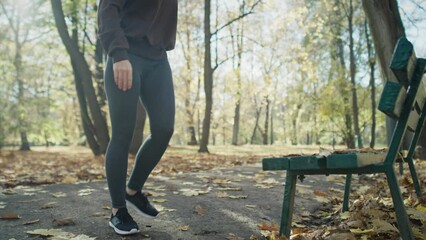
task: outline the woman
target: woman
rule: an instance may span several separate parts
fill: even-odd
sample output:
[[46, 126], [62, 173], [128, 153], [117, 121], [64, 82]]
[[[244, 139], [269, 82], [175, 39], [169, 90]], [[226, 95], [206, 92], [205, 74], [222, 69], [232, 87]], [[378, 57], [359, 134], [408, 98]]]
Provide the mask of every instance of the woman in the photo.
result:
[[[105, 88], [108, 99], [112, 129], [112, 136], [106, 154], [106, 174], [112, 205], [112, 212], [109, 224], [119, 235], [127, 235], [139, 232], [138, 226], [127, 211], [126, 204], [134, 207], [141, 215], [151, 217], [157, 216], [158, 212], [149, 202], [146, 196], [142, 192], [145, 181], [164, 153], [173, 133], [175, 108], [173, 83], [171, 70], [168, 61], [166, 51], [173, 49], [175, 45], [177, 22], [177, 0], [100, 0], [98, 12], [99, 38], [108, 55], [105, 73]], [[142, 145], [135, 158], [135, 164], [129, 179], [126, 185], [128, 153], [132, 139], [136, 116], [136, 110], [139, 99], [142, 101], [149, 118], [151, 134]]]

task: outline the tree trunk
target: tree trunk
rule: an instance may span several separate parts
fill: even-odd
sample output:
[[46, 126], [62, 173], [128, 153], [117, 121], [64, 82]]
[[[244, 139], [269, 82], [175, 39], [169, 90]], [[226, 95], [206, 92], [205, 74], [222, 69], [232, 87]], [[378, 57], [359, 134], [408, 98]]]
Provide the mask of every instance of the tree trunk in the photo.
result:
[[204, 78], [205, 102], [205, 108], [203, 124], [202, 129], [202, 135], [198, 152], [204, 152], [208, 153], [209, 152], [207, 147], [208, 143], [210, 130], [212, 109], [213, 101], [212, 97], [213, 85], [213, 72], [211, 58], [211, 33], [210, 24], [211, 4], [211, 0], [205, 0], [205, 4], [204, 29], [205, 34], [204, 38], [205, 44], [204, 69]]
[[271, 107], [270, 120], [270, 145], [273, 145], [274, 143], [274, 125], [273, 116], [274, 110], [273, 112], [273, 107]]
[[95, 50], [95, 74], [94, 76], [96, 84], [96, 94], [98, 99], [98, 103], [102, 113], [104, 120], [106, 123], [106, 119], [107, 113], [101, 109], [106, 109], [105, 108], [107, 104], [107, 99], [104, 87], [104, 83], [103, 58], [104, 54], [103, 53], [103, 49], [100, 42], [99, 38], [96, 39]]
[[80, 108], [80, 114], [84, 135], [85, 133], [87, 143], [89, 146], [91, 150], [94, 155], [99, 155], [103, 153], [100, 151], [100, 147], [95, 137], [94, 128], [90, 119], [84, 94], [83, 84], [80, 79], [76, 74], [75, 65], [71, 59], [74, 76], [74, 83]]
[[137, 108], [136, 123], [135, 128], [133, 133], [133, 137], [129, 152], [131, 154], [136, 155], [139, 149], [143, 142], [144, 126], [145, 126], [146, 118], [146, 112], [141, 102], [142, 101], [138, 101]]
[[[345, 117], [346, 131], [344, 135], [345, 140], [347, 147], [351, 149], [354, 148], [355, 148], [355, 144], [354, 137], [352, 130], [352, 120], [350, 114], [345, 114]], [[345, 98], [345, 102], [347, 102], [350, 100], [346, 99]]]
[[[233, 145], [238, 145], [239, 124], [240, 120], [240, 105], [241, 107], [240, 99], [237, 99], [235, 106], [234, 114], [233, 127], [232, 144]], [[241, 94], [238, 91], [237, 95]]]
[[396, 78], [389, 67], [394, 48], [399, 38], [405, 35], [405, 30], [398, 9], [398, 4], [396, 0], [362, 0], [363, 7], [367, 17], [374, 43], [376, 54], [379, 62], [383, 81], [388, 81], [398, 82]]
[[[233, 128], [232, 141], [232, 145], [238, 145], [239, 125], [240, 120], [241, 98], [242, 85], [241, 72], [242, 56], [244, 44], [244, 22], [242, 19], [241, 23], [237, 29], [237, 36], [236, 40], [237, 50], [237, 88], [235, 106], [234, 113]], [[245, 0], [243, 0], [242, 4], [240, 6], [240, 14], [244, 14], [245, 10]]]
[[265, 118], [264, 127], [262, 135], [263, 141], [262, 141], [264, 146], [268, 144], [268, 138], [269, 122], [270, 104], [269, 96], [266, 96], [265, 99], [266, 104], [265, 109], [266, 109]]
[[357, 94], [356, 83], [356, 68], [354, 44], [353, 33], [354, 35], [353, 18], [353, 12], [354, 14], [353, 5], [353, 0], [349, 0], [348, 24], [349, 30], [349, 38], [350, 60], [350, 77], [351, 81], [352, 101], [352, 108], [353, 112], [354, 128], [355, 138], [357, 142], [357, 148], [363, 148], [362, 138], [359, 126], [359, 114]]
[[[344, 106], [345, 104], [345, 124], [346, 128], [344, 134], [345, 141], [348, 148], [355, 148], [355, 143], [352, 125], [352, 118], [350, 112], [349, 97], [349, 93], [347, 93], [345, 84], [341, 88], [341, 92], [342, 91]], [[343, 79], [345, 78], [345, 69], [344, 50], [343, 41], [339, 38], [337, 41], [338, 45], [339, 53], [338, 55], [340, 60], [340, 70], [339, 68], [340, 74], [340, 78]], [[339, 36], [341, 33], [339, 29], [339, 31]], [[342, 81], [343, 84], [346, 81]]]
[[21, 131], [20, 130], [21, 144], [20, 149], [18, 150], [23, 151], [30, 151], [30, 147], [29, 142], [27, 136], [27, 134], [25, 130]]
[[15, 47], [16, 49], [14, 62], [15, 72], [15, 80], [18, 84], [18, 117], [19, 129], [21, 141], [20, 151], [30, 151], [30, 147], [27, 135], [27, 131], [28, 125], [26, 120], [28, 116], [27, 116], [25, 108], [24, 91], [24, 83], [21, 77], [22, 68], [21, 45], [18, 40], [18, 36], [15, 36]]
[[366, 22], [365, 20], [365, 31], [366, 41], [368, 56], [368, 61], [370, 69], [370, 78], [371, 96], [371, 107], [372, 111], [371, 114], [372, 118], [371, 131], [370, 148], [374, 148], [375, 144], [375, 139], [376, 139], [375, 135], [376, 129], [376, 92], [375, 77], [375, 73], [376, 57], [374, 52], [373, 51], [373, 47], [370, 37], [367, 20]]
[[259, 121], [261, 113], [262, 107], [260, 107], [256, 109], [255, 123], [251, 138], [250, 143], [250, 144], [254, 144], [256, 133], [256, 132], [258, 128]]
[[[399, 38], [405, 36], [405, 31], [399, 11], [397, 0], [362, 0], [363, 7], [367, 17], [373, 40], [383, 82], [388, 81], [399, 82], [389, 67], [394, 48]], [[387, 139], [389, 144], [395, 127], [396, 121], [386, 116]], [[426, 128], [423, 128], [419, 141], [419, 145], [425, 150], [419, 156], [426, 159]], [[402, 145], [404, 149], [408, 148], [409, 141], [412, 136], [412, 132], [407, 132]]]
[[[399, 82], [396, 78], [389, 67], [394, 48], [399, 38], [405, 35], [405, 30], [399, 13], [397, 0], [362, 0], [363, 7], [367, 17], [373, 40], [376, 54], [380, 67], [380, 71], [383, 82], [388, 81]], [[387, 140], [389, 145], [396, 122], [389, 117], [386, 117]], [[421, 138], [419, 142], [423, 142]]]
[[292, 133], [291, 144], [293, 145], [297, 145], [298, 143], [298, 137], [297, 126], [297, 122], [296, 118], [293, 118], [292, 123], [293, 130]]
[[91, 120], [93, 120], [93, 128], [96, 138], [96, 140], [100, 148], [100, 153], [105, 153], [108, 145], [109, 139], [107, 124], [99, 106], [96, 94], [93, 86], [92, 75], [88, 64], [80, 50], [77, 42], [73, 41], [68, 32], [64, 14], [62, 7], [62, 2], [59, 0], [51, 0], [51, 3], [57, 29], [70, 57], [74, 67], [73, 68], [75, 76], [80, 79], [83, 86], [83, 88], [85, 99], [89, 108]]

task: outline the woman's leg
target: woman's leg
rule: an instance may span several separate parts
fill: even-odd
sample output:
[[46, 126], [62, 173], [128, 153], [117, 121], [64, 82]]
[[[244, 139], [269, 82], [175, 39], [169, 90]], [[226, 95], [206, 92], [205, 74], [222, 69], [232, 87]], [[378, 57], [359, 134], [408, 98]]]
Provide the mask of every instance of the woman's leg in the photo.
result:
[[[126, 182], [128, 159], [128, 154], [133, 134], [135, 123], [137, 102], [139, 98], [140, 80], [139, 75], [136, 70], [133, 70], [133, 75], [132, 88], [126, 91], [120, 90], [114, 81], [114, 77], [112, 60], [108, 57], [105, 73], [105, 90], [107, 95], [109, 107], [112, 130], [112, 135], [106, 153], [106, 173], [109, 190], [112, 202], [112, 207], [116, 209], [121, 208], [126, 206], [125, 198], [126, 190]], [[130, 60], [133, 66], [134, 59], [131, 56]]]
[[151, 135], [145, 141], [137, 153], [135, 164], [127, 186], [132, 190], [140, 191], [148, 177], [163, 155], [167, 147], [174, 130], [175, 104], [174, 92], [172, 74], [168, 60], [165, 58], [164, 60], [156, 61], [156, 65], [148, 64], [150, 69], [145, 69], [141, 77], [140, 96], [148, 115], [150, 124]]

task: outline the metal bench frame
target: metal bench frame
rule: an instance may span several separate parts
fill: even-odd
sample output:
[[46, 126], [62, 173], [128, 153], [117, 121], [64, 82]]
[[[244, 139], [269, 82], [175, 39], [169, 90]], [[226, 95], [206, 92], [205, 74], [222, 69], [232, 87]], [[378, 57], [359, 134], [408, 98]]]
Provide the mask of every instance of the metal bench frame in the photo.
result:
[[[280, 235], [290, 236], [297, 178], [298, 176], [313, 175], [346, 174], [345, 190], [342, 211], [348, 211], [351, 180], [351, 174], [361, 174], [382, 173], [386, 174], [387, 181], [391, 194], [396, 214], [398, 227], [401, 238], [405, 240], [410, 240], [414, 238], [399, 186], [394, 166], [400, 151], [401, 144], [407, 129], [414, 131], [414, 133], [407, 156], [402, 159], [408, 163], [417, 195], [422, 195], [413, 160], [413, 156], [426, 116], [425, 92], [426, 80], [425, 70], [426, 66], [426, 59], [416, 58], [414, 52], [412, 44], [405, 37], [398, 40], [392, 59], [391, 66], [400, 83], [389, 82], [389, 85], [400, 86], [403, 97], [399, 94], [394, 94], [393, 99], [385, 91], [386, 85], [382, 95], [378, 109], [398, 120], [388, 149], [380, 162], [367, 165], [359, 165], [360, 156], [372, 153], [359, 153], [333, 154], [326, 156], [313, 155], [309, 156], [263, 158], [263, 170], [287, 170], [280, 228]], [[389, 107], [389, 102], [393, 111], [387, 111], [385, 106]]]

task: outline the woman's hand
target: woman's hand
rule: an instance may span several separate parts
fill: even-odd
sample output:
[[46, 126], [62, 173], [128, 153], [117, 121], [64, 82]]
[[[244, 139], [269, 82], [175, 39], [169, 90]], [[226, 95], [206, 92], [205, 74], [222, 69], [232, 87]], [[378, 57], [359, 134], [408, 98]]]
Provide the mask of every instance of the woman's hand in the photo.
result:
[[114, 78], [115, 82], [117, 85], [119, 89], [124, 91], [129, 90], [132, 86], [132, 66], [129, 60], [123, 60], [113, 64]]

